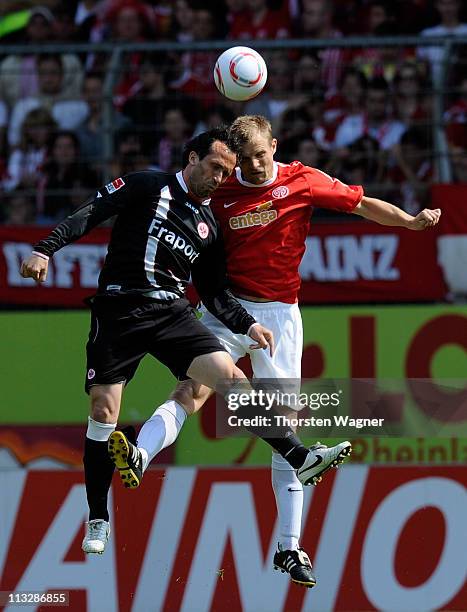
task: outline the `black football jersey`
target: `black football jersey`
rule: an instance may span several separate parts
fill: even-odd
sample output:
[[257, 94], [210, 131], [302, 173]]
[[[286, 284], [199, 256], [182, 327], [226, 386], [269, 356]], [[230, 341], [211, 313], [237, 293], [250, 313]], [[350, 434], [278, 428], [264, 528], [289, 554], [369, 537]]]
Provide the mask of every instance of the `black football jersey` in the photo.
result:
[[99, 277], [98, 294], [143, 294], [154, 299], [169, 300], [183, 297], [191, 274], [194, 283], [207, 308], [234, 332], [245, 333], [254, 321], [228, 291], [224, 253], [220, 230], [209, 206], [209, 200], [200, 202], [191, 197], [181, 172], [173, 174], [147, 170], [118, 178], [101, 188], [81, 207], [56, 227], [49, 236], [34, 246], [34, 250], [51, 256], [62, 247], [80, 238], [102, 222], [115, 217], [107, 254]]

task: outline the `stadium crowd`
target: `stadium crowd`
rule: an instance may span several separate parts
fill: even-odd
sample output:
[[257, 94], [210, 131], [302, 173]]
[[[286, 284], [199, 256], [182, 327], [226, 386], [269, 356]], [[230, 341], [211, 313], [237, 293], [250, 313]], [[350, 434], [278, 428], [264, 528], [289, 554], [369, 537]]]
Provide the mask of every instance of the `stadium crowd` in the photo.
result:
[[[443, 125], [448, 141], [454, 182], [467, 182], [467, 43], [467, 18], [462, 0], [218, 0], [208, 1], [186, 0], [160, 1], [120, 0], [41, 1], [3, 0], [0, 7], [0, 197], [0, 222], [7, 224], [54, 223], [76, 207], [106, 177], [150, 167], [170, 171], [180, 169], [183, 141], [202, 130], [232, 120], [241, 113], [265, 115], [271, 121], [279, 143], [278, 157], [283, 161], [298, 159], [353, 184], [378, 184], [378, 193], [415, 215], [427, 202], [430, 183], [437, 180], [432, 138], [434, 88], [445, 87]], [[128, 52], [123, 55], [111, 100], [105, 98], [104, 89], [110, 53], [69, 53], [66, 44], [77, 42], [139, 43], [143, 42], [232, 40], [232, 44], [253, 39], [330, 39], [356, 35], [363, 39], [359, 48], [285, 49], [263, 52], [269, 72], [267, 87], [259, 97], [241, 105], [222, 98], [215, 89], [211, 72], [219, 51], [153, 52]], [[440, 47], [368, 47], [364, 37], [403, 35], [450, 36], [459, 38], [443, 85]], [[31, 53], [9, 54], [1, 49], [4, 44], [26, 44]], [[41, 53], [41, 44], [58, 41], [63, 47], [62, 54]], [[111, 128], [114, 155], [105, 159], [104, 136]], [[105, 122], [103, 108], [111, 103], [111, 124]]]

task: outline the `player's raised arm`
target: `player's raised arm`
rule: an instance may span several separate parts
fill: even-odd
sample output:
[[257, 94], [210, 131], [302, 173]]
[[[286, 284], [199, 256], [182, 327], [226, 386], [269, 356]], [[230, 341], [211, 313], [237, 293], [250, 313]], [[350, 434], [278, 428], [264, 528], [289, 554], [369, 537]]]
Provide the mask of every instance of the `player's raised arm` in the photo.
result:
[[124, 207], [128, 199], [128, 186], [132, 186], [132, 194], [134, 198], [135, 190], [134, 186], [135, 178], [131, 176], [117, 179], [101, 188], [80, 207], [65, 219], [44, 239], [34, 245], [32, 255], [21, 263], [20, 272], [24, 278], [32, 278], [38, 282], [45, 282], [47, 275], [49, 258], [61, 248], [79, 239], [101, 223], [118, 214]]
[[353, 212], [370, 220], [386, 226], [398, 226], [417, 231], [426, 229], [435, 226], [439, 221], [441, 214], [441, 209], [424, 209], [414, 217], [396, 206], [380, 199], [363, 196], [360, 202], [355, 208]]

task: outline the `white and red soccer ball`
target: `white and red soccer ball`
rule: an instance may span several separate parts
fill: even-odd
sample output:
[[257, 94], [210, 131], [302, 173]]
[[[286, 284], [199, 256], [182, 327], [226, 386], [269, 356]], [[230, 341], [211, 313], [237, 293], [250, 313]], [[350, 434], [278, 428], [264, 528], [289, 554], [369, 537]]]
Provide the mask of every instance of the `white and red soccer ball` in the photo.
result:
[[266, 64], [261, 55], [251, 48], [240, 46], [236, 46], [228, 49], [221, 54], [217, 60], [214, 69], [214, 78], [216, 86], [220, 93], [231, 100], [240, 101], [246, 101], [258, 95], [265, 86], [267, 78], [267, 69]]

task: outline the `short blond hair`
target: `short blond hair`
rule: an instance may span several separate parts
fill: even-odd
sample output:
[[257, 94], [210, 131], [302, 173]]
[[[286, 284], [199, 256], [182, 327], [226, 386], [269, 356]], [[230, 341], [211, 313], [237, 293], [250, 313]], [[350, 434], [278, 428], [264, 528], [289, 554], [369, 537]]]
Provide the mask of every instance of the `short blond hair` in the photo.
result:
[[271, 123], [263, 116], [259, 115], [244, 115], [237, 118], [232, 124], [230, 128], [230, 134], [232, 139], [240, 146], [241, 146], [250, 140], [253, 132], [264, 134], [269, 140], [273, 140]]

